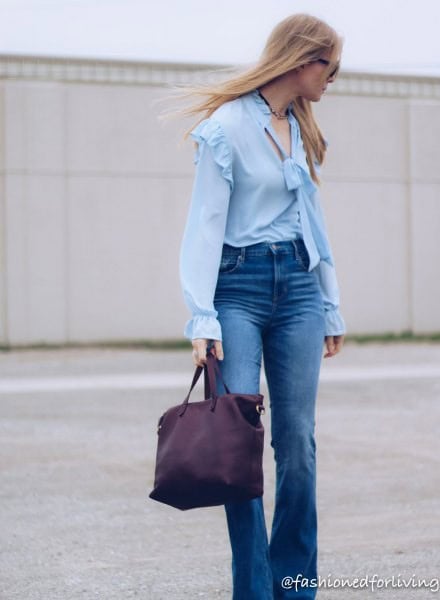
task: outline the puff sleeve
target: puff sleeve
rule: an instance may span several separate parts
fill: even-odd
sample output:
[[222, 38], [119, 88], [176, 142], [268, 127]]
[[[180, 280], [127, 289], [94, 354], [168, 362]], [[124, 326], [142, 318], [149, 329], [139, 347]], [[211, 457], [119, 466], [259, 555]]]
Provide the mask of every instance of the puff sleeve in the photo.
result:
[[221, 329], [213, 303], [225, 232], [231, 191], [233, 187], [232, 164], [231, 152], [223, 131], [219, 123], [212, 119], [205, 119], [190, 134], [197, 143], [195, 158], [196, 169], [189, 212], [184, 233], [180, 256], [180, 278], [185, 302], [192, 315], [185, 328], [184, 334], [188, 339], [203, 338], [217, 340], [222, 340]]
[[[346, 333], [346, 327], [345, 322], [340, 312], [339, 303], [339, 289], [333, 257], [334, 256], [330, 255], [330, 261], [321, 260], [315, 268], [320, 287], [324, 305], [325, 317], [325, 336], [336, 335], [341, 335]], [[311, 198], [314, 208], [316, 217], [322, 230], [326, 232], [326, 225], [318, 191], [316, 191]]]

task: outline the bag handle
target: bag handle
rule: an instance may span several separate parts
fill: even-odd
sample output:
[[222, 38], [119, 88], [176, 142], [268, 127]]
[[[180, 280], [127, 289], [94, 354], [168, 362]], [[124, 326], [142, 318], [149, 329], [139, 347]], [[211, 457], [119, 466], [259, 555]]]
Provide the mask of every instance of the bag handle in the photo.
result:
[[230, 394], [230, 390], [225, 383], [219, 366], [218, 361], [212, 353], [208, 353], [207, 358], [205, 372], [205, 399], [212, 398], [217, 401], [217, 381], [219, 380], [223, 386], [227, 394]]
[[178, 416], [183, 416], [189, 403], [190, 396], [201, 375], [202, 371], [204, 371], [204, 392], [205, 400], [212, 399], [211, 411], [215, 410], [218, 397], [217, 390], [217, 375], [227, 394], [230, 394], [230, 390], [225, 383], [216, 358], [211, 352], [207, 352], [207, 359], [204, 367], [197, 366], [193, 378], [190, 389], [185, 399], [182, 404], [182, 409]]

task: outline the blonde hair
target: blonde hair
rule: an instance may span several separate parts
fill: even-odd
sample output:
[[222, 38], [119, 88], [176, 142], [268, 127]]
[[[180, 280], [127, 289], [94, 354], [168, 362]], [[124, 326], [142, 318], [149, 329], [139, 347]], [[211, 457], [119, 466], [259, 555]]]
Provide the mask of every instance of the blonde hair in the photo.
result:
[[[254, 90], [290, 71], [320, 58], [324, 52], [331, 51], [332, 59], [338, 58], [342, 47], [342, 38], [328, 24], [313, 16], [305, 14], [295, 14], [284, 19], [274, 28], [267, 41], [260, 59], [255, 66], [241, 74], [214, 86], [204, 86], [190, 90], [192, 95], [200, 96], [205, 99], [184, 111], [188, 115], [203, 114], [198, 122], [212, 115], [214, 111], [222, 105]], [[319, 181], [314, 165], [315, 160], [321, 165], [325, 157], [326, 145], [320, 129], [314, 117], [310, 101], [298, 96], [293, 102], [293, 109], [300, 127], [311, 175], [315, 182]]]

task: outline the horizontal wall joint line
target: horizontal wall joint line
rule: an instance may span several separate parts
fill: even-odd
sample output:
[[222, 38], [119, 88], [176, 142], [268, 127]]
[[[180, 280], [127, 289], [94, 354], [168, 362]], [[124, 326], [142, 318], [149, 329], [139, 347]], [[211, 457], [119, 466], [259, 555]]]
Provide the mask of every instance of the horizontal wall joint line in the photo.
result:
[[[55, 81], [77, 83], [91, 83], [158, 86], [176, 86], [189, 84], [214, 82], [225, 76], [225, 68], [230, 73], [237, 72], [229, 65], [208, 65], [185, 63], [169, 63], [52, 57], [0, 55], [0, 80], [28, 80]], [[329, 91], [330, 94], [409, 98], [440, 99], [440, 77], [342, 71]]]

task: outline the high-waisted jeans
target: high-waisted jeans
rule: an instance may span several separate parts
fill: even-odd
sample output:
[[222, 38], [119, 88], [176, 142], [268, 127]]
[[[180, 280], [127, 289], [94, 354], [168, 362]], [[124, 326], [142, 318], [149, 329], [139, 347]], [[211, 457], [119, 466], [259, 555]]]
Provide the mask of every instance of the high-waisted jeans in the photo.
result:
[[284, 598], [315, 599], [316, 588], [296, 587], [283, 583], [300, 575], [310, 581], [317, 577], [317, 542], [315, 442], [314, 438], [315, 404], [324, 338], [324, 307], [316, 273], [307, 271], [308, 255], [302, 240], [273, 243], [261, 243], [242, 248], [224, 245], [215, 297], [215, 306], [222, 329], [225, 358], [221, 364], [224, 380], [232, 392], [255, 393], [259, 390], [261, 364], [263, 356], [270, 399], [272, 445], [276, 464], [275, 507], [269, 543], [261, 498], [225, 505], [232, 551], [233, 600], [268, 600]]

